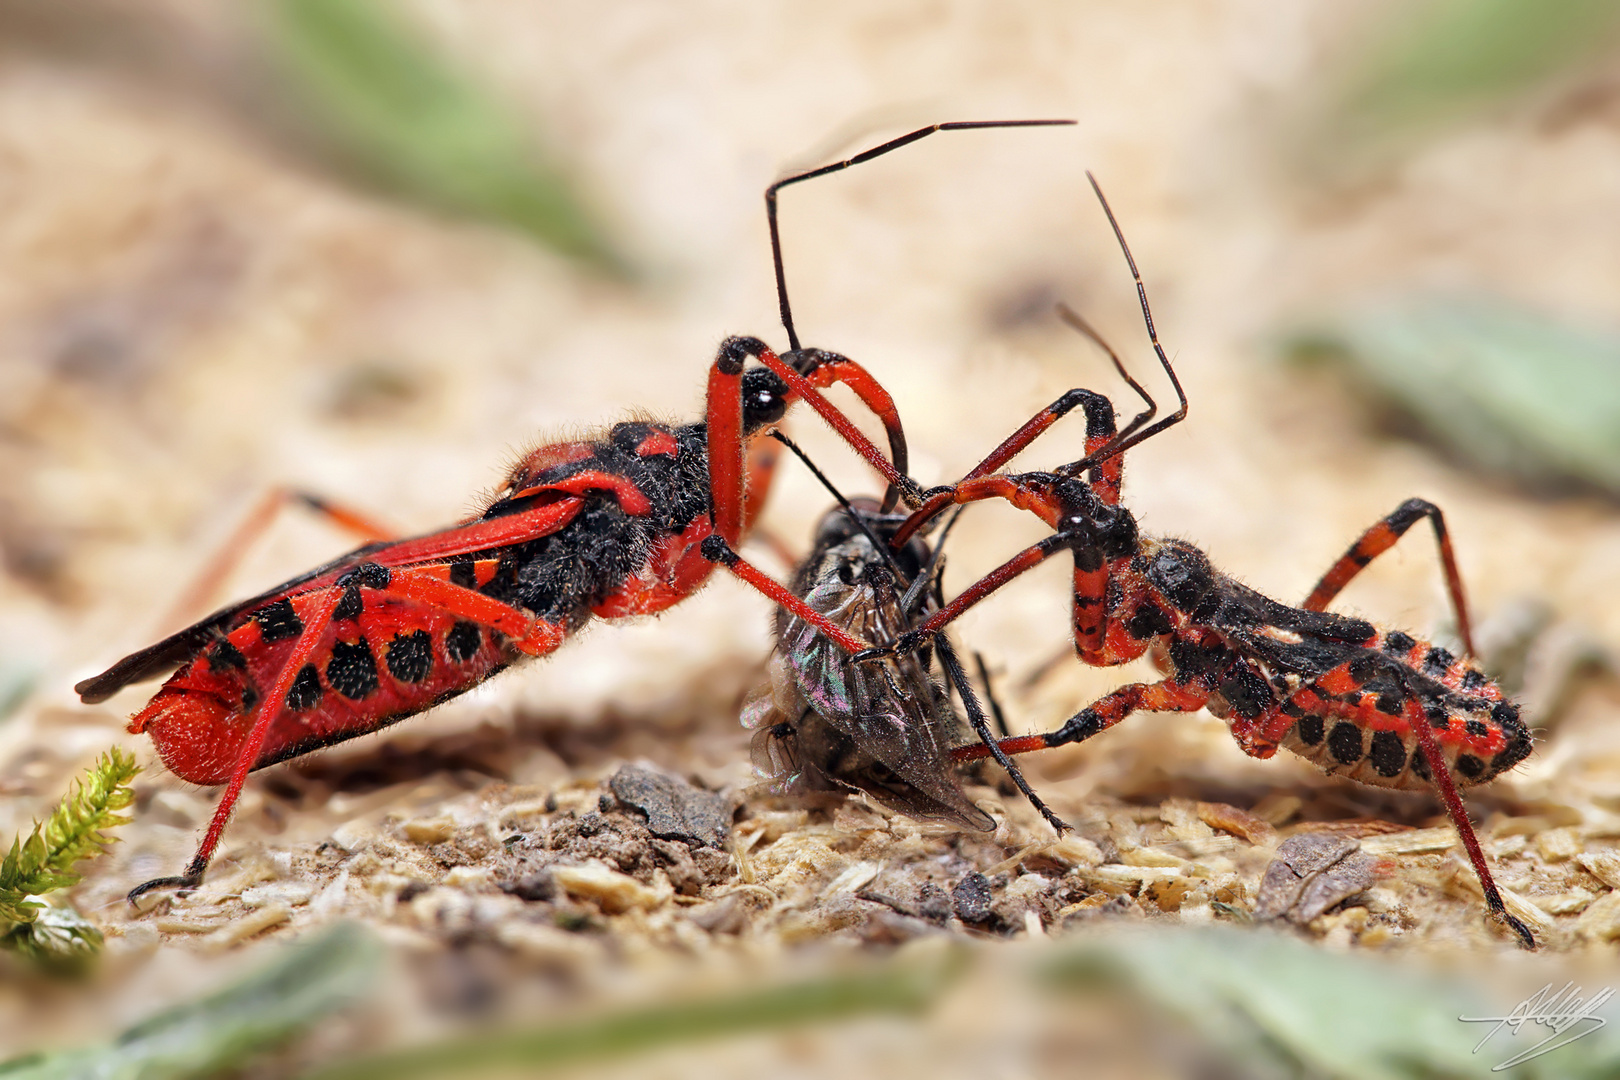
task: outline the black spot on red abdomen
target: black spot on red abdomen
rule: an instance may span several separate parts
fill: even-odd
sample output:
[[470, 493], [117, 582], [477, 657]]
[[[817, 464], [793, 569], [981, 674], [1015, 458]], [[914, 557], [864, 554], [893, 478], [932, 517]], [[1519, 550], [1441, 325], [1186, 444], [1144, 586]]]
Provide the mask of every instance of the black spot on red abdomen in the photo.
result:
[[283, 598], [255, 613], [252, 617], [260, 626], [262, 643], [271, 644], [295, 638], [303, 633], [304, 625], [289, 599]]
[[363, 638], [354, 642], [334, 641], [326, 668], [326, 682], [336, 692], [353, 701], [361, 701], [377, 691], [380, 682], [374, 656], [368, 642]]
[[454, 624], [445, 636], [445, 648], [448, 659], [453, 663], [459, 664], [468, 661], [479, 651], [483, 643], [483, 632], [478, 624], [467, 621], [461, 621]]
[[1325, 725], [1323, 717], [1317, 714], [1306, 714], [1299, 719], [1294, 728], [1295, 732], [1303, 743], [1313, 747], [1320, 744], [1325, 734]]
[[1328, 734], [1328, 748], [1334, 759], [1343, 764], [1352, 764], [1360, 760], [1365, 755], [1364, 734], [1359, 726], [1348, 721], [1341, 721], [1335, 725]]
[[1373, 767], [1381, 777], [1392, 778], [1404, 771], [1408, 758], [1407, 748], [1403, 739], [1392, 730], [1382, 730], [1374, 733], [1368, 757]]
[[286, 708], [293, 712], [306, 712], [316, 707], [320, 702], [324, 692], [317, 670], [313, 664], [305, 664], [299, 671], [286, 695]]
[[385, 662], [390, 675], [401, 682], [418, 683], [426, 679], [432, 670], [433, 660], [433, 650], [431, 636], [426, 630], [416, 630], [408, 633], [397, 633], [386, 647]]

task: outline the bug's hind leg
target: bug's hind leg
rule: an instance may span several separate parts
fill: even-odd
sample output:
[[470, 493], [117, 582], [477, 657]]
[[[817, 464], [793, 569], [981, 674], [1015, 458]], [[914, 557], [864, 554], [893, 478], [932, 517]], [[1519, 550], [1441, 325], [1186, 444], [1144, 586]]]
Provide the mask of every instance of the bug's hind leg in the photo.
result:
[[1475, 655], [1475, 650], [1468, 607], [1447, 528], [1441, 510], [1427, 500], [1412, 498], [1367, 530], [1323, 576], [1301, 606], [1308, 610], [1323, 611], [1348, 583], [1379, 555], [1389, 550], [1419, 519], [1428, 518], [1433, 527], [1449, 594], [1457, 621], [1459, 635], [1468, 654]]
[[266, 534], [286, 507], [299, 506], [324, 518], [361, 541], [377, 541], [393, 539], [394, 531], [358, 511], [305, 491], [278, 486], [265, 493], [187, 586], [166, 613], [161, 624], [164, 632], [189, 622], [205, 609], [254, 543]]

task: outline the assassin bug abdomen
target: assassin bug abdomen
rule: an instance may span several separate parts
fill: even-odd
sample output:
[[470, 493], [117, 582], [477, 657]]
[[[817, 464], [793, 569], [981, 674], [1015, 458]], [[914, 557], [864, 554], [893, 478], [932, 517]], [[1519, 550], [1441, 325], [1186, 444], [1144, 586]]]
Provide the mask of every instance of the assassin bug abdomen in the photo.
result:
[[1463, 786], [1485, 782], [1528, 757], [1532, 744], [1515, 706], [1473, 663], [1398, 630], [1382, 630], [1362, 620], [1279, 604], [1212, 568], [1203, 552], [1184, 542], [1143, 539], [1140, 553], [1116, 571], [1122, 585], [1102, 614], [1110, 628], [1133, 645], [1113, 649], [1108, 659], [1120, 663], [1149, 648], [1167, 675], [1164, 688], [1124, 686], [1078, 714], [1059, 732], [1041, 737], [1047, 746], [1080, 740], [1107, 728], [1135, 708], [1206, 708], [1229, 724], [1237, 741], [1251, 756], [1268, 757], [1281, 745], [1331, 773], [1371, 785], [1427, 791], [1435, 785], [1421, 732], [1431, 731], [1447, 769]]

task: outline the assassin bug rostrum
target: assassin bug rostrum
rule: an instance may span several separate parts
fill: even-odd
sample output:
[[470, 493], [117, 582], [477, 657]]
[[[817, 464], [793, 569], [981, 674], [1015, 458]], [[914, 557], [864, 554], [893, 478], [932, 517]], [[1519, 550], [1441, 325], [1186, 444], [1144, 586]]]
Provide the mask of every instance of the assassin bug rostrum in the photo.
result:
[[[763, 503], [771, 477], [770, 456], [749, 451], [795, 400], [804, 399], [891, 484], [883, 508], [916, 500], [899, 416], [887, 391], [857, 363], [835, 353], [801, 347], [789, 308], [777, 221], [779, 189], [862, 163], [941, 130], [1069, 124], [1073, 121], [987, 121], [932, 125], [830, 165], [789, 175], [767, 187], [765, 197], [780, 311], [791, 349], [779, 357], [758, 338], [728, 337], [710, 367], [705, 418], [681, 427], [636, 420], [615, 425], [601, 437], [545, 445], [525, 455], [480, 514], [451, 528], [405, 540], [373, 543], [222, 610], [79, 683], [74, 689], [86, 703], [103, 701], [125, 686], [180, 667], [130, 723], [132, 733], [149, 733], [166, 765], [183, 780], [227, 785], [198, 850], [182, 875], [145, 882], [129, 894], [200, 883], [250, 771], [387, 726], [469, 689], [520, 657], [547, 655], [592, 617], [619, 618], [659, 613], [700, 587], [713, 569], [717, 549], [703, 542], [713, 536], [726, 551], [740, 542]], [[892, 462], [818, 391], [837, 382], [848, 386], [885, 425]]]
[[[1462, 643], [1472, 655], [1473, 639], [1461, 582], [1441, 511], [1423, 500], [1411, 499], [1364, 533], [1321, 579], [1299, 608], [1276, 602], [1219, 571], [1189, 542], [1145, 536], [1119, 499], [1125, 451], [1184, 419], [1188, 402], [1155, 330], [1144, 285], [1112, 211], [1092, 180], [1134, 279], [1150, 342], [1180, 401], [1176, 412], [1154, 423], [1155, 403], [1102, 338], [1075, 313], [1063, 309], [1064, 319], [1103, 348], [1145, 407], [1121, 430], [1109, 399], [1085, 389], [1073, 389], [1026, 423], [956, 484], [929, 492], [922, 506], [893, 535], [899, 546], [948, 506], [999, 498], [1040, 517], [1054, 532], [976, 582], [917, 626], [857, 659], [881, 660], [919, 648], [953, 619], [1014, 578], [1061, 551], [1073, 553], [1073, 644], [1082, 663], [1114, 667], [1150, 653], [1167, 676], [1157, 683], [1124, 685], [1086, 707], [1055, 731], [959, 747], [952, 755], [958, 762], [1027, 752], [1084, 741], [1138, 711], [1211, 712], [1226, 721], [1242, 750], [1266, 759], [1283, 746], [1337, 775], [1384, 787], [1438, 791], [1478, 876], [1487, 906], [1530, 949], [1536, 941], [1526, 925], [1506, 910], [1456, 787], [1487, 782], [1529, 756], [1532, 741], [1515, 704], [1471, 661], [1403, 632], [1323, 610], [1355, 575], [1425, 517], [1433, 526]], [[1002, 474], [997, 471], [1057, 420], [1079, 407], [1086, 418], [1085, 456], [1051, 471]]]

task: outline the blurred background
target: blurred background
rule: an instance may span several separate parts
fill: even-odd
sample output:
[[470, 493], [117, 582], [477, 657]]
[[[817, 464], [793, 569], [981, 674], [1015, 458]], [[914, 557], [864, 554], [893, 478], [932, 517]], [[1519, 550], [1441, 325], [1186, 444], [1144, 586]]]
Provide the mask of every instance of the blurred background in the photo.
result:
[[[1470, 801], [1505, 885], [1537, 908], [1548, 957], [1524, 958], [1487, 926], [1450, 840], [1385, 848], [1384, 896], [1335, 910], [1288, 937], [1130, 937], [1117, 926], [1242, 921], [1279, 835], [1336, 819], [1442, 825], [1435, 802], [1352, 789], [1297, 761], [1248, 761], [1214, 718], [1145, 716], [1031, 770], [1090, 847], [1058, 850], [1024, 805], [982, 786], [1002, 828], [967, 841], [866, 808], [806, 812], [755, 794], [737, 704], [764, 673], [770, 611], [726, 579], [654, 622], [605, 627], [394, 732], [259, 775], [229, 832], [210, 893], [137, 915], [121, 892], [184, 863], [213, 799], [150, 766], [136, 782], [135, 819], [72, 900], [108, 936], [104, 960], [69, 982], [19, 963], [0, 992], [0, 1051], [106, 1044], [131, 1023], [225, 985], [347, 916], [373, 925], [331, 946], [327, 984], [239, 993], [243, 1016], [303, 993], [304, 1013], [160, 1075], [290, 1074], [487, 1021], [603, 1016], [592, 1053], [632, 1049], [627, 1030], [725, 1031], [758, 982], [803, 975], [752, 1022], [766, 1034], [656, 1058], [668, 1076], [732, 1071], [1047, 1075], [1083, 1059], [1126, 1075], [1278, 1071], [1362, 1076], [1485, 1072], [1531, 1040], [1466, 1052], [1483, 1032], [1454, 1022], [1472, 965], [1489, 956], [1498, 1009], [1568, 969], [1612, 982], [1620, 880], [1620, 696], [1609, 676], [1620, 620], [1620, 8], [1593, 0], [1430, 0], [1417, 4], [512, 4], [442, 0], [88, 0], [71, 6], [0, 0], [0, 792], [0, 837], [30, 828], [109, 742], [151, 755], [121, 727], [152, 687], [81, 707], [70, 686], [187, 621], [175, 600], [257, 500], [277, 484], [315, 491], [415, 533], [472, 513], [522, 449], [634, 414], [695, 419], [715, 346], [734, 332], [782, 342], [760, 194], [771, 180], [939, 120], [1071, 117], [1076, 128], [947, 133], [781, 196], [787, 278], [804, 342], [858, 357], [897, 397], [923, 483], [948, 482], [1064, 388], [1089, 385], [1130, 409], [1105, 359], [1052, 316], [1060, 299], [1086, 314], [1165, 402], [1124, 261], [1084, 178], [1094, 172], [1126, 232], [1192, 408], [1188, 421], [1129, 455], [1125, 498], [1150, 533], [1183, 537], [1268, 596], [1295, 603], [1359, 532], [1414, 494], [1444, 507], [1488, 662], [1525, 704], [1537, 755]], [[734, 835], [753, 838], [683, 905], [521, 896], [461, 834], [496, 837], [527, 813], [540, 833], [596, 804], [603, 779], [628, 760], [737, 795]], [[1052, 564], [962, 619], [961, 641], [984, 651], [1016, 729], [1042, 731], [1141, 671], [1048, 665], [1068, 636], [1067, 568]], [[1449, 643], [1455, 635], [1429, 535], [1420, 528], [1349, 588], [1337, 607]], [[870, 881], [926, 870], [944, 884], [984, 872], [996, 916], [899, 931], [865, 909]], [[1273, 830], [1161, 864], [1197, 881], [1184, 896], [1102, 876], [1121, 850], [1211, 840], [1187, 815], [1193, 803], [1232, 804]], [[227, 594], [253, 593], [352, 546], [326, 524], [287, 513], [232, 575]], [[1038, 522], [986, 507], [953, 534], [947, 587], [956, 590], [1040, 535]], [[800, 468], [785, 463], [763, 525], [798, 552], [830, 500]], [[791, 429], [848, 493], [873, 490], [869, 472], [806, 414]], [[1445, 964], [1437, 1011], [1380, 1000], [1410, 975], [1354, 951]], [[1356, 1060], [1332, 1046], [1364, 1003], [1390, 1009], [1393, 1045]], [[720, 1003], [698, 1018], [634, 1018], [695, 985]], [[1033, 467], [1078, 457], [1080, 430], [1056, 430], [1019, 460]], [[1253, 977], [1165, 986], [1164, 971], [1201, 964]], [[1262, 986], [1287, 1003], [1326, 983], [1320, 1009], [1266, 1011]], [[1540, 1062], [1602, 1072], [1616, 1050]], [[833, 1027], [777, 1030], [824, 1007]], [[310, 1024], [359, 994], [341, 1021]]]

